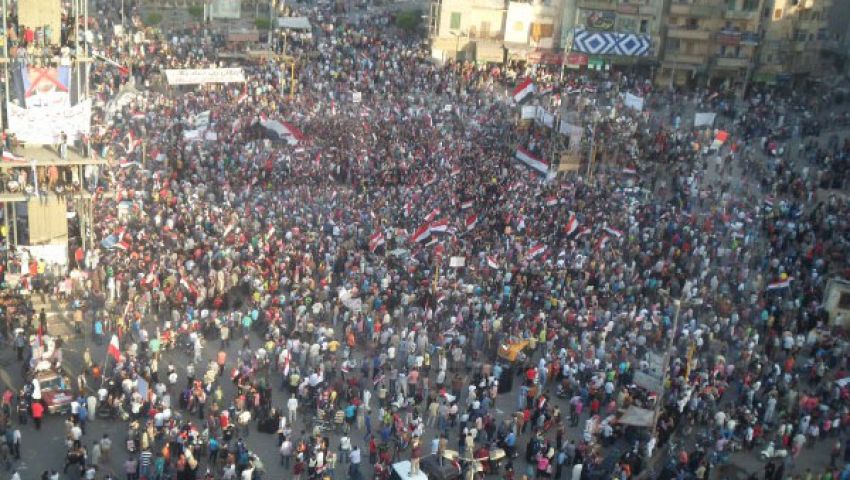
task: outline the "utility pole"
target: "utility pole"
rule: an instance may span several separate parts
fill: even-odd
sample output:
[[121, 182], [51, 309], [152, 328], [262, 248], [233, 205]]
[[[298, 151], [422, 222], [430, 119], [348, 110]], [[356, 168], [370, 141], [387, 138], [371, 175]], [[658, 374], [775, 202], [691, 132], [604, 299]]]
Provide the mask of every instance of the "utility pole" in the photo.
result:
[[[661, 392], [659, 392], [659, 396], [656, 400], [653, 418], [652, 434], [650, 438], [655, 437], [657, 430], [657, 426], [662, 407], [665, 401], [667, 390], [667, 377], [669, 373], [669, 365], [675, 343], [680, 315], [683, 299], [673, 299], [675, 307], [672, 329], [668, 334], [667, 343], [665, 347], [665, 352], [662, 365], [661, 386]], [[669, 298], [669, 294], [666, 296]]]

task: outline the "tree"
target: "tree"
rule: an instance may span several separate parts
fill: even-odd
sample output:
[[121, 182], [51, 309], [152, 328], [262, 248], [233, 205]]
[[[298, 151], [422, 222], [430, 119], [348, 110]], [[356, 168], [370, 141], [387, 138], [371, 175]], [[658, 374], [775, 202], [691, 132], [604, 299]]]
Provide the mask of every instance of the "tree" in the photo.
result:
[[419, 10], [407, 10], [398, 13], [396, 17], [396, 26], [409, 34], [413, 34], [418, 32], [422, 23], [422, 12]]

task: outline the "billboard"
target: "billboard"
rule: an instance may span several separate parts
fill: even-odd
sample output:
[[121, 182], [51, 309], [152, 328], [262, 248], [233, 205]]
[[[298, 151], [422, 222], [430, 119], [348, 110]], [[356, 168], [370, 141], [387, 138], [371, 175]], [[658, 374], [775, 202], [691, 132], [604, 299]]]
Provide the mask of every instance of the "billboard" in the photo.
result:
[[241, 15], [241, 0], [213, 0], [210, 6], [210, 17], [220, 19], [239, 19]]
[[616, 17], [616, 12], [599, 10], [581, 10], [579, 16], [579, 24], [588, 29], [603, 31], [613, 31]]

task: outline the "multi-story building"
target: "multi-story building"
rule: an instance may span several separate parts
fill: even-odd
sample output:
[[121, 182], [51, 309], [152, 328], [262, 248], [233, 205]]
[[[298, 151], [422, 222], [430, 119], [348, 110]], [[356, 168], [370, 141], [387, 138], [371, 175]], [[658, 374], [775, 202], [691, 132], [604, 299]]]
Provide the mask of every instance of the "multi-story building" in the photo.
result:
[[825, 66], [823, 51], [828, 50], [833, 39], [829, 34], [829, 21], [833, 0], [765, 0], [762, 16], [762, 24], [763, 38], [758, 59], [757, 79], [769, 82], [821, 72]]
[[759, 40], [759, 25], [762, 0], [673, 0], [666, 6], [666, 20], [663, 34], [664, 38], [661, 67], [657, 81], [663, 84], [683, 84], [704, 82], [717, 85], [723, 83], [728, 87], [740, 86], [748, 82], [751, 77]]
[[436, 0], [431, 3], [429, 32], [432, 42], [432, 57], [442, 61], [452, 59], [475, 61], [479, 63], [500, 63], [514, 61], [523, 61], [536, 64], [561, 64], [559, 52], [561, 33], [562, 0], [507, 1], [503, 0]]
[[[567, 40], [565, 46], [575, 54], [572, 58], [596, 68], [607, 68], [612, 65], [654, 64], [657, 59], [663, 5], [663, 0], [577, 0], [571, 24], [565, 23], [565, 29], [572, 34]], [[569, 17], [571, 12], [565, 10], [565, 16]]]

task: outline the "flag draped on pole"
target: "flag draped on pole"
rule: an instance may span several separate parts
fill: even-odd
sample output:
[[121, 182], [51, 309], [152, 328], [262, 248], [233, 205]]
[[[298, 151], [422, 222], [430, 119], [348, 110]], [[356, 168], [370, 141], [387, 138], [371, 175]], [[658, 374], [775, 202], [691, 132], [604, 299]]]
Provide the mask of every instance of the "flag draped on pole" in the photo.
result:
[[430, 223], [426, 223], [422, 225], [413, 233], [412, 240], [417, 243], [427, 240], [430, 236]]
[[609, 240], [610, 236], [606, 234], [601, 237], [597, 242], [596, 246], [596, 250], [602, 250], [606, 248]]
[[436, 221], [432, 222], [429, 228], [431, 233], [446, 233], [448, 230], [448, 220], [446, 219]]
[[374, 253], [377, 249], [385, 244], [385, 238], [383, 233], [380, 231], [372, 235], [371, 235], [369, 243], [370, 252]]
[[770, 283], [767, 287], [767, 291], [772, 291], [786, 288], [790, 287], [790, 283], [794, 279], [790, 277], [784, 280], [778, 280]]
[[515, 102], [519, 103], [533, 93], [535, 89], [534, 84], [531, 78], [527, 78], [523, 81], [513, 90], [512, 95]]
[[465, 221], [466, 229], [468, 231], [474, 229], [477, 224], [478, 220], [478, 218], [477, 214], [472, 214], [467, 217]]
[[498, 269], [499, 267], [498, 262], [496, 257], [488, 255], [486, 258], [487, 264], [491, 269]]
[[108, 344], [107, 354], [113, 358], [117, 363], [120, 359], [120, 351], [119, 340], [117, 335], [112, 335], [109, 345]]
[[618, 239], [622, 238], [623, 234], [623, 232], [617, 229], [610, 227], [606, 227], [604, 230], [609, 234], [617, 238]]
[[434, 208], [425, 218], [426, 223], [427, 222], [433, 222], [440, 213], [440, 209], [438, 208]]
[[536, 156], [526, 149], [518, 146], [514, 157], [528, 166], [545, 175], [549, 169], [549, 164], [541, 158]]
[[545, 250], [545, 245], [539, 243], [529, 249], [526, 256], [528, 260], [531, 260], [542, 254]]
[[567, 236], [572, 235], [577, 232], [578, 228], [578, 223], [577, 219], [575, 215], [571, 215], [568, 221], [564, 227], [564, 231]]

